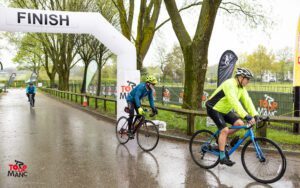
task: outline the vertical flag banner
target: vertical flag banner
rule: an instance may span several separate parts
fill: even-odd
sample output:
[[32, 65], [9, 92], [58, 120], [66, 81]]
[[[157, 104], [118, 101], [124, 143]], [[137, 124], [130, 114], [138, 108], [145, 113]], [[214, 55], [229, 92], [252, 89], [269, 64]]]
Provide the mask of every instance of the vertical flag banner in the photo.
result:
[[[224, 81], [232, 77], [233, 69], [234, 71], [235, 64], [238, 59], [237, 55], [232, 51], [230, 50], [226, 50], [222, 55], [219, 62], [218, 69], [218, 77], [217, 86], [221, 85]], [[207, 117], [207, 122], [206, 120], [207, 126], [210, 126], [215, 125], [212, 119], [208, 116]], [[209, 98], [207, 93], [205, 97], [205, 93], [204, 92], [203, 99]], [[204, 101], [203, 103], [205, 103]]]
[[238, 59], [237, 55], [232, 51], [230, 50], [226, 50], [222, 55], [219, 62], [218, 71], [218, 79], [217, 86], [221, 85], [227, 79], [232, 77], [233, 69], [234, 71], [235, 64]]
[[296, 37], [296, 42], [295, 53], [294, 68], [294, 72], [293, 77], [294, 77], [293, 81], [293, 85], [294, 87], [298, 86], [299, 88], [300, 84], [300, 17], [299, 17], [297, 30]]
[[[295, 52], [294, 69], [293, 80], [294, 98], [294, 117], [300, 117], [300, 17], [299, 17], [297, 30], [296, 35], [296, 43]], [[293, 130], [293, 132], [299, 132], [299, 127], [300, 127], [299, 123], [294, 123]]]
[[86, 91], [93, 77], [97, 70], [97, 63], [94, 61], [90, 62], [90, 63], [87, 70], [86, 83], [86, 89], [85, 87]]

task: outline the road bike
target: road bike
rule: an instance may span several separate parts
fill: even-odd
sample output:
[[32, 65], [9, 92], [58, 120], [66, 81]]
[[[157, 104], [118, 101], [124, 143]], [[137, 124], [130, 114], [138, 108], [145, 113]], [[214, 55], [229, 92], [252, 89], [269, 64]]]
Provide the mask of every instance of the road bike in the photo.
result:
[[[254, 125], [246, 124], [243, 126], [232, 126], [228, 128], [232, 129], [236, 129], [238, 130], [243, 129], [247, 130], [243, 137], [237, 140], [235, 144], [230, 149], [230, 145], [226, 145], [226, 152], [227, 158], [238, 149], [245, 140], [247, 140], [245, 144], [243, 145], [241, 153], [241, 159], [243, 167], [249, 176], [258, 182], [263, 183], [272, 183], [277, 181], [284, 175], [286, 168], [287, 163], [286, 158], [280, 147], [276, 143], [269, 139], [261, 137], [255, 137], [254, 131], [252, 129]], [[196, 164], [203, 168], [208, 169], [212, 168], [218, 165], [220, 160], [219, 158], [218, 139], [220, 133], [220, 129], [214, 133], [208, 130], [203, 129], [198, 131], [194, 133], [190, 140], [189, 147], [190, 153], [193, 160]], [[260, 117], [255, 125], [257, 129], [261, 128], [266, 125], [269, 118], [267, 117]]]
[[[158, 126], [151, 121], [146, 119], [144, 115], [134, 115], [134, 118], [132, 124], [132, 133], [134, 137], [136, 133], [137, 142], [141, 149], [145, 151], [150, 151], [154, 149], [157, 145], [159, 140], [159, 130]], [[127, 117], [123, 116], [118, 119], [116, 126], [116, 134], [118, 141], [122, 144], [126, 144], [130, 139], [128, 133], [128, 120], [129, 116]], [[126, 112], [128, 112], [128, 108], [127, 110], [125, 109]], [[153, 114], [149, 116], [154, 116], [154, 114]]]

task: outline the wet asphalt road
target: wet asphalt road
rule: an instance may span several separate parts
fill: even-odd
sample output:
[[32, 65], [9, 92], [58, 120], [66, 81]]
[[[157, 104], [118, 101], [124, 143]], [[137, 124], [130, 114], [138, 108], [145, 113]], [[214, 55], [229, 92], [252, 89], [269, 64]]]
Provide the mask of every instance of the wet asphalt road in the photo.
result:
[[[248, 176], [242, 167], [240, 160], [240, 153], [235, 153], [232, 159], [238, 163], [232, 167], [218, 166], [209, 171], [199, 168], [190, 157], [187, 143], [177, 142], [161, 139], [156, 149], [150, 153], [143, 152], [138, 146], [135, 141], [131, 141], [124, 146], [118, 144], [112, 123], [107, 122], [38, 93], [36, 97], [36, 105], [35, 109], [30, 109], [25, 94], [25, 90], [9, 90], [9, 93], [0, 96], [0, 187], [82, 187], [118, 187], [122, 188], [171, 187], [276, 187], [283, 188], [300, 187], [300, 157], [293, 155], [288, 155], [288, 165], [286, 175], [279, 181], [269, 185], [264, 185], [257, 183]], [[9, 164], [16, 164], [15, 159], [27, 165], [26, 173], [27, 177], [14, 177], [8, 176]]]

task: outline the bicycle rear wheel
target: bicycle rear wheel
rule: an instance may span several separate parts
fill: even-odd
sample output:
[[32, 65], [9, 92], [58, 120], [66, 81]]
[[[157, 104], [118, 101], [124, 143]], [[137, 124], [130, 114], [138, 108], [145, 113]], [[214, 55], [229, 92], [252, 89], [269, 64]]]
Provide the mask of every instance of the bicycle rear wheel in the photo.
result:
[[138, 128], [137, 133], [137, 142], [140, 147], [145, 151], [150, 151], [154, 149], [157, 145], [159, 140], [159, 131], [157, 125], [155, 125], [152, 121], [146, 120], [145, 120], [141, 126], [141, 127]]
[[30, 107], [33, 107], [33, 99], [31, 93], [29, 96], [30, 103]]
[[[265, 183], [272, 183], [277, 181], [284, 175], [286, 168], [286, 159], [282, 151], [278, 145], [272, 141], [266, 138], [255, 138], [255, 142], [257, 146], [258, 150], [256, 148], [252, 140], [249, 140], [242, 149], [241, 158], [243, 166], [248, 175], [258, 182]], [[261, 160], [259, 156], [263, 156]]]
[[219, 162], [219, 160], [217, 139], [216, 135], [215, 137], [212, 132], [208, 130], [200, 130], [196, 132], [195, 132], [192, 137], [189, 144], [190, 153], [193, 160], [196, 164], [203, 168], [208, 169], [215, 167]]
[[128, 133], [127, 135], [128, 131], [128, 118], [124, 116], [123, 116], [119, 118], [116, 125], [116, 134], [118, 141], [122, 144], [124, 144], [128, 142], [129, 140]]

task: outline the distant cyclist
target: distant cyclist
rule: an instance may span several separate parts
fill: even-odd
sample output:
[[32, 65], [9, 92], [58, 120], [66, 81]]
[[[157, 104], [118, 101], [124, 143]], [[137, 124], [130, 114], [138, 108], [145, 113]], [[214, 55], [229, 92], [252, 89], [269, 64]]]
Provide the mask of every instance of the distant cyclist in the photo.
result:
[[33, 82], [29, 82], [29, 84], [26, 88], [26, 94], [28, 98], [28, 103], [30, 100], [29, 95], [31, 94], [32, 95], [33, 105], [34, 107], [35, 101], [36, 88], [33, 84]]
[[141, 101], [143, 97], [148, 96], [149, 103], [152, 109], [152, 113], [155, 114], [157, 114], [158, 113], [156, 108], [154, 104], [153, 93], [155, 84], [157, 83], [157, 79], [153, 76], [147, 76], [146, 78], [146, 82], [142, 82], [138, 85], [130, 92], [126, 98], [128, 104], [129, 112], [128, 126], [129, 130], [128, 132], [129, 138], [133, 138], [131, 127], [134, 115], [134, 111], [136, 111], [137, 114], [142, 115], [144, 114], [144, 111], [142, 107], [141, 106]]
[[[235, 163], [225, 156], [225, 148], [227, 137], [228, 135], [233, 134], [237, 130], [229, 129], [226, 125], [226, 123], [236, 126], [241, 126], [245, 123], [241, 120], [244, 119], [249, 123], [254, 124], [257, 122], [253, 117], [258, 115], [254, 105], [245, 87], [249, 82], [253, 75], [248, 69], [242, 68], [237, 68], [237, 71], [235, 77], [227, 80], [220, 85], [213, 93], [209, 99], [206, 103], [207, 113], [209, 117], [211, 117], [221, 132], [220, 133], [218, 141], [220, 153], [220, 163], [230, 166], [234, 165]], [[243, 108], [242, 103], [244, 106]], [[234, 110], [235, 112], [231, 111]]]

